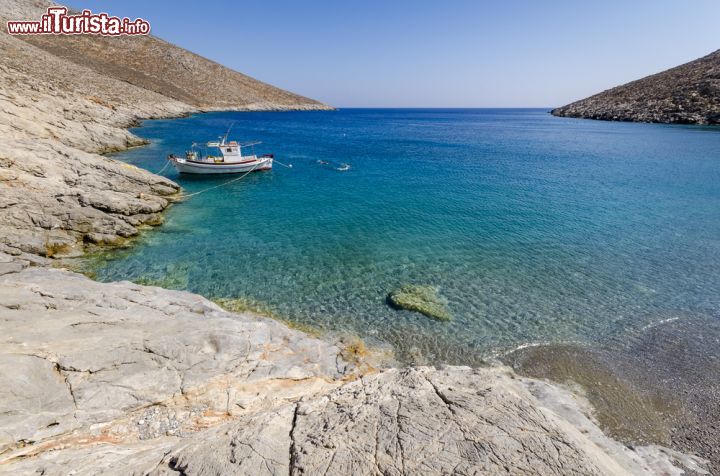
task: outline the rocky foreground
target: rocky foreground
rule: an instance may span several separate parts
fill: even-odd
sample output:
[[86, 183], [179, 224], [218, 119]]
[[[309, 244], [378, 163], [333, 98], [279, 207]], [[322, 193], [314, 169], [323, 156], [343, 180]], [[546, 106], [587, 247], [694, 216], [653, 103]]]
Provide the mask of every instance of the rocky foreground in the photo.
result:
[[552, 114], [557, 116], [617, 121], [687, 124], [720, 124], [720, 49], [706, 56], [682, 65], [600, 93], [590, 97], [553, 110]]
[[[0, 473], [9, 474], [477, 474], [679, 474], [681, 466], [701, 472], [700, 461], [654, 446], [628, 448], [606, 437], [594, 423], [591, 409], [581, 398], [542, 381], [520, 378], [504, 367], [474, 369], [457, 367], [376, 370], [346, 350], [257, 315], [229, 313], [199, 295], [128, 283], [100, 284], [76, 273], [52, 268], [54, 257], [83, 254], [88, 244], [120, 244], [147, 225], [157, 225], [180, 188], [168, 180], [97, 154], [142, 143], [125, 129], [140, 118], [174, 116], [206, 109], [319, 109], [327, 106], [257, 82], [152, 38], [132, 42], [107, 39], [23, 39], [0, 32], [0, 346]], [[200, 66], [222, 73], [224, 80], [203, 92], [171, 77], [167, 68], [177, 63], [191, 69]], [[34, 18], [47, 6], [43, 1], [6, 0], [0, 4], [0, 20]], [[225, 94], [236, 99], [231, 104], [215, 95], [215, 86]], [[142, 53], [146, 61], [132, 61]]]
[[542, 381], [518, 378], [507, 368], [413, 368], [376, 371], [346, 359], [338, 347], [290, 329], [278, 322], [249, 314], [230, 314], [199, 295], [128, 283], [101, 284], [71, 272], [43, 267], [42, 259], [0, 255], [0, 320], [2, 327], [0, 362], [0, 472], [11, 474], [99, 474], [502, 474], [680, 474], [668, 461], [694, 461], [655, 446], [630, 449], [604, 436], [591, 419], [582, 399]]

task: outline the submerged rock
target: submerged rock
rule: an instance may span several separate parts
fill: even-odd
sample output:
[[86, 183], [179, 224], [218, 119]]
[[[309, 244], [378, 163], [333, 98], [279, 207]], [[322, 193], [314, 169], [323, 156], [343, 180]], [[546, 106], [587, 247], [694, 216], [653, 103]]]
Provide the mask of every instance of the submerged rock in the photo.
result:
[[390, 293], [387, 299], [389, 304], [395, 308], [418, 312], [434, 319], [442, 321], [449, 321], [452, 317], [447, 307], [447, 300], [439, 295], [437, 288], [432, 286], [416, 285], [403, 285], [402, 287]]
[[244, 313], [248, 312], [268, 317], [283, 323], [289, 328], [297, 330], [314, 337], [321, 337], [323, 333], [322, 330], [309, 324], [289, 319], [281, 314], [272, 306], [264, 302], [250, 298], [244, 297], [237, 297], [235, 298], [211, 298], [211, 300], [225, 310], [230, 312], [239, 313]]
[[272, 307], [265, 303], [251, 298], [243, 297], [238, 297], [234, 298], [212, 298], [211, 300], [227, 311], [240, 313], [245, 312], [251, 312], [276, 319], [280, 319], [280, 317]]
[[187, 263], [172, 263], [164, 267], [164, 269], [142, 275], [132, 280], [137, 284], [148, 286], [154, 286], [163, 288], [180, 290], [188, 288], [190, 276], [190, 265]]

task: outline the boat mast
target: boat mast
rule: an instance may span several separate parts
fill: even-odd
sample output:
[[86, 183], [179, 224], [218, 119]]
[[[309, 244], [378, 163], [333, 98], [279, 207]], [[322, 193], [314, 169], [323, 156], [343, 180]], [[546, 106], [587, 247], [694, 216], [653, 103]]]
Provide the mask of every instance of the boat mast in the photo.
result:
[[227, 131], [225, 135], [223, 136], [221, 145], [225, 145], [227, 143], [227, 139], [231, 130], [234, 125], [236, 121], [232, 121], [229, 126]]

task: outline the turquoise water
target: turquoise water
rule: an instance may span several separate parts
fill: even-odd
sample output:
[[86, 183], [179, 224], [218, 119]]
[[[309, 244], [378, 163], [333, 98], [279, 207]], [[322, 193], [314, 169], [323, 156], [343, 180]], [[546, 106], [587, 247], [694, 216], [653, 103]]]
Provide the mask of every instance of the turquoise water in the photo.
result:
[[[292, 113], [210, 113], [183, 119], [148, 121], [133, 132], [153, 142], [115, 157], [156, 172], [163, 167], [168, 152], [182, 153], [191, 142], [214, 139], [235, 120], [233, 139], [264, 141], [256, 152], [271, 153], [294, 168], [275, 167], [271, 172], [250, 174], [242, 181], [204, 193], [170, 208], [165, 225], [144, 235], [137, 247], [112, 254], [98, 269], [98, 280], [147, 280], [213, 297], [247, 298], [261, 302], [281, 316], [331, 333], [357, 335], [372, 344], [391, 346], [401, 361], [473, 364], [488, 355], [529, 343], [621, 341], [646, 326], [690, 316], [720, 318], [720, 129], [587, 121], [552, 117], [544, 110], [344, 110], [332, 112]], [[411, 312], [393, 310], [386, 305], [387, 293], [405, 283], [437, 285], [455, 318], [441, 323]], [[166, 174], [192, 193], [222, 182], [228, 178], [191, 178], [168, 169]], [[332, 166], [348, 162], [352, 168], [341, 173]]]

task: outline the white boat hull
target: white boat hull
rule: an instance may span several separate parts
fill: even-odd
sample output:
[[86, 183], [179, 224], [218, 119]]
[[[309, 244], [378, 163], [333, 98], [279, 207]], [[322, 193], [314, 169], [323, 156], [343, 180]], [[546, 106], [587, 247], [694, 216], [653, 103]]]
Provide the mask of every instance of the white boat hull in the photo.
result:
[[245, 173], [255, 171], [270, 170], [272, 167], [273, 157], [259, 157], [255, 159], [245, 160], [238, 162], [214, 162], [192, 161], [182, 158], [174, 157], [170, 159], [178, 172], [184, 174], [230, 174]]

